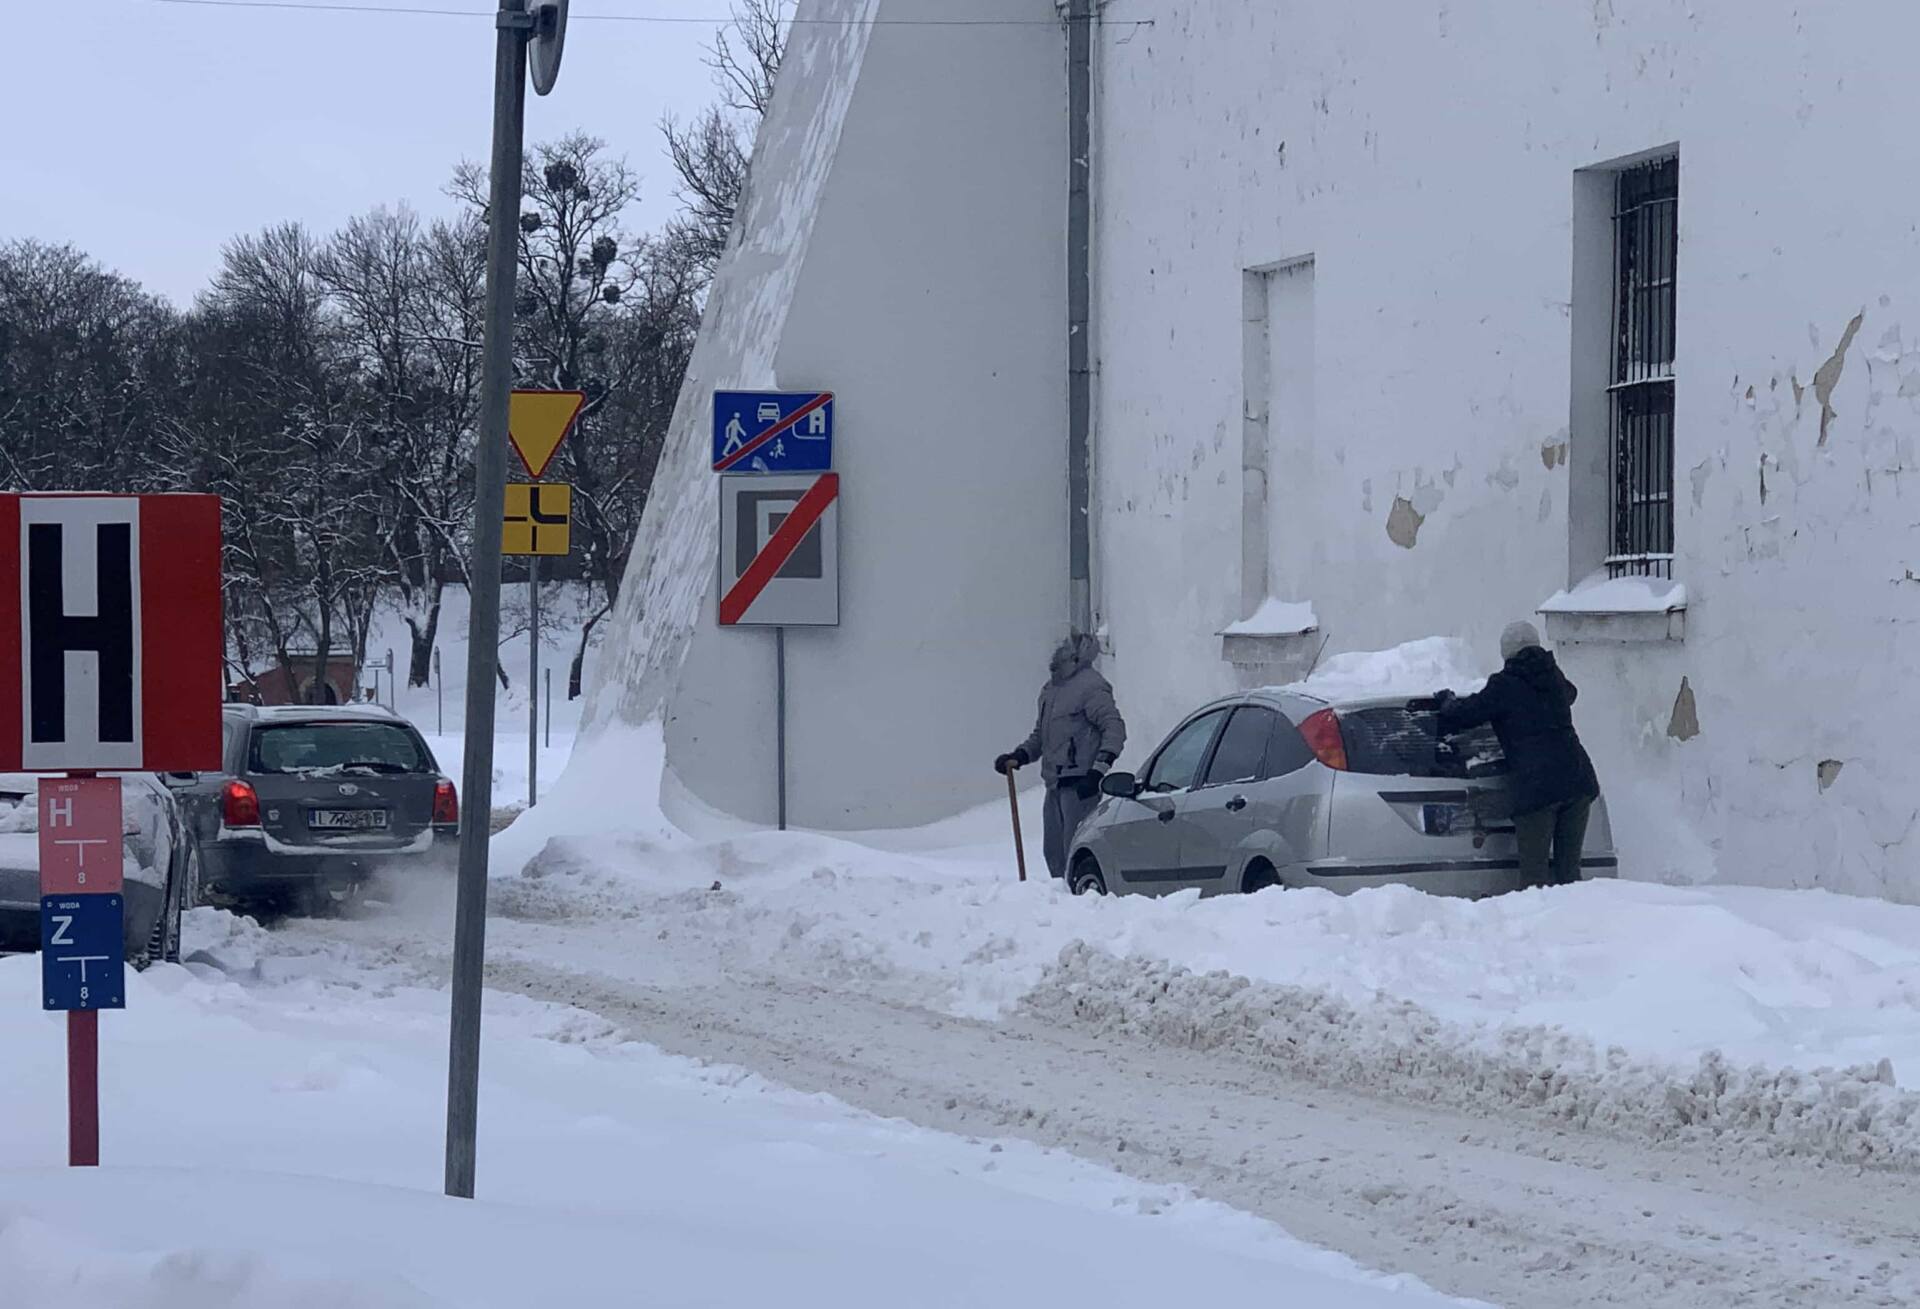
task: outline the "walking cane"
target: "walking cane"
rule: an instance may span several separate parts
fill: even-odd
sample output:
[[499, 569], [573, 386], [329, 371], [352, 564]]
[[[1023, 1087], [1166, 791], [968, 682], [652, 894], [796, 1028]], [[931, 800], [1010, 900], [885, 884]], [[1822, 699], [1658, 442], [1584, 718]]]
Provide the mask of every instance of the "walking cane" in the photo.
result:
[[1012, 815], [1013, 834], [1020, 882], [1027, 881], [1021, 821], [1015, 779], [1016, 767], [1009, 767], [1006, 773], [1010, 806]]

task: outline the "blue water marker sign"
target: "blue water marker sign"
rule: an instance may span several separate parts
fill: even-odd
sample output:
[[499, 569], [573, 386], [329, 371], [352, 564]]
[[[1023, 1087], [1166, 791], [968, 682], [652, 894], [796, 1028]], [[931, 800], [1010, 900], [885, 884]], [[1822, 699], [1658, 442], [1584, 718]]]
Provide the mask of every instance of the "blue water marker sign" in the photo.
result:
[[49, 1011], [115, 1009], [125, 1008], [123, 897], [117, 894], [66, 894], [41, 897], [41, 947], [44, 1008]]
[[784, 473], [823, 472], [832, 470], [833, 392], [784, 392], [715, 391], [713, 398], [713, 471], [737, 473]]

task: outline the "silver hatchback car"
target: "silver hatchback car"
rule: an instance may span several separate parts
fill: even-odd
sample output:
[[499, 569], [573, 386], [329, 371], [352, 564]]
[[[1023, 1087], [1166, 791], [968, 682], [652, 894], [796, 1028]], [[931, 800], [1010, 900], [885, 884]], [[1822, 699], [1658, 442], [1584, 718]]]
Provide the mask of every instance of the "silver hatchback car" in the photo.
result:
[[[1068, 878], [1074, 893], [1250, 892], [1271, 886], [1318, 886], [1342, 892], [1397, 883], [1444, 895], [1481, 897], [1524, 888], [1500, 747], [1490, 727], [1443, 738], [1431, 702], [1406, 698], [1380, 698], [1332, 703], [1287, 689], [1253, 691], [1208, 704], [1190, 716], [1156, 749], [1138, 775], [1114, 772], [1102, 781], [1105, 797], [1076, 833]], [[1603, 799], [1593, 806], [1583, 854], [1582, 877], [1613, 876], [1618, 865]]]

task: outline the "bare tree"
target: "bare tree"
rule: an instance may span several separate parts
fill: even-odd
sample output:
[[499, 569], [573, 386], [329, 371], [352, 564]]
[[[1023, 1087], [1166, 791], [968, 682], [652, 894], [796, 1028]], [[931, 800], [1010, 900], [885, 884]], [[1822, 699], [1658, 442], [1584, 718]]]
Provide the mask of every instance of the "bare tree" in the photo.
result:
[[758, 126], [770, 109], [779, 67], [784, 55], [793, 0], [733, 0], [730, 21], [719, 29], [705, 59], [720, 99], [686, 123], [669, 114], [659, 124], [678, 180], [676, 192], [684, 211], [670, 233], [689, 247], [701, 267], [710, 274], [725, 248], [744, 189]]
[[[682, 244], [666, 238], [634, 238], [623, 224], [638, 185], [624, 161], [605, 157], [603, 143], [581, 133], [535, 147], [524, 178], [525, 209], [520, 218], [520, 265], [516, 307], [516, 373], [530, 385], [581, 390], [589, 397], [554, 467], [574, 487], [575, 569], [594, 597], [581, 616], [580, 644], [570, 685], [578, 683], [578, 664], [616, 593], [697, 328], [697, 296], [704, 277], [700, 263]], [[462, 165], [450, 189], [477, 214], [484, 211], [486, 179], [476, 166]]]
[[[471, 510], [470, 458], [477, 405], [479, 362], [472, 338], [478, 333], [484, 287], [484, 238], [473, 222], [424, 228], [410, 209], [404, 208], [356, 217], [321, 250], [316, 266], [358, 364], [376, 437], [368, 452], [381, 501], [382, 547], [410, 634], [409, 684], [424, 685], [429, 677], [446, 579], [464, 572], [465, 518]], [[364, 631], [355, 653], [364, 657]]]

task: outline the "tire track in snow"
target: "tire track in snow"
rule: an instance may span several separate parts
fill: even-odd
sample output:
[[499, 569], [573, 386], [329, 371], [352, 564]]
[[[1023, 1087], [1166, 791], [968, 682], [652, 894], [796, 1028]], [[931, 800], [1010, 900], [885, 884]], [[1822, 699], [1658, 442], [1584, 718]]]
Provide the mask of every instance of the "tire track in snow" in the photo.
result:
[[[713, 970], [666, 985], [556, 967], [545, 932], [496, 917], [489, 986], [587, 1010], [669, 1052], [740, 1066], [802, 1090], [827, 1093], [869, 1111], [960, 1134], [1017, 1137], [1095, 1160], [1147, 1182], [1178, 1185], [1276, 1221], [1299, 1238], [1340, 1250], [1373, 1267], [1413, 1272], [1439, 1289], [1530, 1309], [1584, 1306], [1691, 1309], [1703, 1306], [1908, 1305], [1920, 1300], [1920, 1247], [1911, 1225], [1910, 1179], [1830, 1165], [1615, 1139], [1601, 1133], [1314, 1084], [1229, 1049], [1175, 1048], [1119, 1030], [1092, 1030], [1027, 1011], [999, 1024], [963, 1019], [846, 988]], [[445, 968], [440, 946], [377, 921], [292, 927]]]

